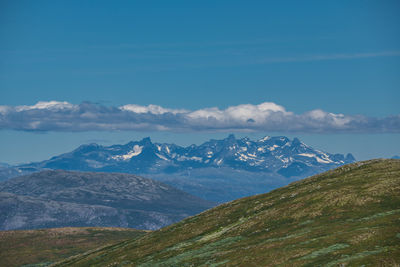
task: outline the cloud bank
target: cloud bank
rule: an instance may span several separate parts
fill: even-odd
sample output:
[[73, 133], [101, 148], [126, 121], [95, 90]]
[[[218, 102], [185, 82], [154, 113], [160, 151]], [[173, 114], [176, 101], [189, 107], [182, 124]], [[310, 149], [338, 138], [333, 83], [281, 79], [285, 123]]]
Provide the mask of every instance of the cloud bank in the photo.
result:
[[40, 102], [31, 106], [0, 106], [0, 129], [8, 129], [24, 131], [68, 131], [72, 132], [87, 131], [160, 131], [183, 132], [197, 132], [201, 131], [214, 132], [229, 132], [236, 131], [304, 133], [400, 133], [400, 114], [382, 118], [369, 117], [361, 115], [348, 115], [331, 113], [318, 109], [299, 114], [288, 111], [282, 106], [271, 102], [262, 103], [258, 105], [244, 104], [221, 109], [214, 107], [195, 110], [172, 109], [154, 105], [145, 106], [130, 104], [118, 107], [107, 106], [86, 102], [77, 105], [66, 102], [50, 101], [48, 102]]

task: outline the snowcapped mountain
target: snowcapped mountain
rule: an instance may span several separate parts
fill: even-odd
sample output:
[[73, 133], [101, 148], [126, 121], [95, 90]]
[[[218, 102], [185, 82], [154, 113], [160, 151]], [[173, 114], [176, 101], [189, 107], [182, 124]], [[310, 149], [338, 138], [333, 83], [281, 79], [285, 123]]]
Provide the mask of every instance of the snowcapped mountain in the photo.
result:
[[272, 137], [267, 136], [255, 142], [247, 138], [236, 139], [234, 135], [230, 136], [222, 140], [211, 140], [198, 146], [194, 145], [183, 147], [173, 144], [152, 143], [149, 137], [139, 141], [135, 141], [122, 145], [103, 146], [96, 144], [83, 145], [71, 152], [57, 156], [45, 161], [23, 166], [28, 167], [90, 171], [114, 171], [132, 173], [172, 173], [188, 169], [205, 168], [219, 168], [224, 167], [255, 172], [276, 172], [286, 177], [298, 176], [310, 172], [315, 172], [316, 169], [322, 171], [355, 161], [353, 155], [331, 154], [314, 149], [295, 138], [291, 140], [284, 136]]
[[315, 149], [305, 144], [296, 138], [292, 140], [284, 136], [272, 137], [267, 136], [259, 140], [254, 141], [247, 138], [236, 139], [234, 135], [230, 135], [226, 138], [221, 140], [211, 140], [200, 145], [193, 145], [186, 147], [179, 146], [174, 144], [154, 143], [148, 137], [138, 141], [133, 141], [123, 145], [102, 146], [97, 144], [82, 145], [72, 152], [66, 153], [41, 162], [27, 164], [9, 168], [3, 169], [0, 174], [9, 178], [13, 176], [25, 174], [45, 169], [56, 169], [99, 172], [112, 172], [129, 173], [152, 178], [166, 183], [197, 196], [211, 201], [222, 202], [249, 195], [263, 193], [293, 181], [355, 161], [353, 155], [332, 154]]

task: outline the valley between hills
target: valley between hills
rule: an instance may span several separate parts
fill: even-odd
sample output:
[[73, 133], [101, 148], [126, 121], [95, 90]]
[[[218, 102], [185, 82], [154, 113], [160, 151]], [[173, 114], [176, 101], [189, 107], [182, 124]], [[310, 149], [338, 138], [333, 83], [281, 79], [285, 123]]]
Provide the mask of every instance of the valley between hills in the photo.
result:
[[[153, 232], [141, 233], [123, 240], [113, 240], [114, 244], [100, 246], [57, 262], [52, 258], [41, 257], [41, 262], [32, 261], [30, 266], [110, 266], [398, 266], [400, 262], [400, 160], [379, 159], [349, 164], [290, 184], [267, 193], [238, 199], [215, 207]], [[42, 249], [43, 253], [58, 254], [55, 246]], [[4, 237], [0, 241], [3, 247], [7, 241]], [[26, 250], [32, 245], [26, 244]], [[16, 248], [16, 255], [21, 250]], [[82, 239], [92, 239], [86, 236]], [[11, 264], [7, 266], [20, 266]]]

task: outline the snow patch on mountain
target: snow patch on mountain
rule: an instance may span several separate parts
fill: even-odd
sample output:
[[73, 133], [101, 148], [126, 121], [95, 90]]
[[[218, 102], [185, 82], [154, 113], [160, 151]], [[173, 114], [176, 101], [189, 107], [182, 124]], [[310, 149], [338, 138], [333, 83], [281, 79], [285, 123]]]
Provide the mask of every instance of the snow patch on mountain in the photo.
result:
[[169, 161], [169, 159], [168, 159], [162, 155], [158, 153], [155, 154], [161, 159], [167, 161]]
[[265, 137], [254, 142], [248, 138], [237, 139], [232, 135], [222, 140], [210, 140], [200, 145], [192, 145], [184, 147], [173, 144], [152, 143], [149, 137], [139, 141], [133, 141], [123, 145], [115, 145], [106, 147], [94, 144], [84, 145], [73, 151], [42, 162], [23, 165], [20, 167], [39, 169], [45, 168], [90, 171], [125, 172], [147, 175], [162, 174], [170, 175], [194, 169], [209, 168], [215, 170], [224, 168], [281, 175], [288, 177], [303, 177], [331, 169], [355, 161], [353, 155], [332, 154], [318, 150], [306, 145], [296, 138], [292, 140], [284, 136], [270, 137]]
[[317, 156], [315, 154], [307, 153], [301, 153], [297, 155], [302, 156], [314, 158]]
[[326, 153], [323, 153], [319, 156], [315, 155], [317, 154], [305, 153], [300, 153], [299, 156], [309, 157], [310, 158], [314, 158], [316, 159], [318, 163], [326, 164], [333, 163], [333, 162]]
[[270, 151], [273, 151], [280, 146], [276, 145], [273, 145], [273, 146], [266, 148]]
[[118, 160], [123, 160], [125, 161], [131, 159], [133, 157], [137, 156], [142, 153], [143, 146], [135, 145], [134, 145], [133, 149], [126, 154], [122, 155], [117, 155], [112, 157], [113, 159]]
[[262, 138], [258, 141], [260, 142], [264, 142], [269, 140], [270, 139], [272, 138], [270, 136], [266, 136]]
[[317, 162], [322, 163], [329, 164], [327, 163], [332, 163], [332, 161], [328, 159], [329, 160], [325, 159], [321, 159], [320, 157], [316, 157]]
[[202, 162], [203, 159], [201, 157], [191, 156], [193, 157], [181, 156], [176, 160], [181, 161], [190, 161], [188, 160]]

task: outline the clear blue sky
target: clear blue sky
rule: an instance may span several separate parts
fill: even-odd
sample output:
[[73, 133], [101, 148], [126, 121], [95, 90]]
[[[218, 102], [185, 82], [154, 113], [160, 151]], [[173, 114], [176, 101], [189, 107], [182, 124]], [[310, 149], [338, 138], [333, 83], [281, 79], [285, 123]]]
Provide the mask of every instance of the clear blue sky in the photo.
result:
[[[400, 113], [400, 1], [155, 1], [10, 1], [0, 0], [0, 105], [7, 106], [33, 105], [40, 101], [66, 101], [73, 104], [89, 101], [103, 106], [116, 107], [127, 104], [158, 105], [166, 108], [194, 110], [212, 107], [223, 109], [241, 104], [257, 105], [264, 102], [273, 102], [298, 115], [317, 108], [328, 112], [382, 118]], [[83, 131], [79, 132], [55, 131], [42, 132], [0, 129], [0, 162], [12, 163], [44, 159], [56, 154], [68, 151], [80, 144], [95, 140], [105, 144], [119, 143], [149, 135], [156, 141], [166, 141], [184, 144], [198, 143], [212, 137], [223, 137], [229, 132], [180, 134], [152, 131]], [[288, 133], [284, 131], [259, 131], [246, 135], [255, 136], [280, 134], [299, 137], [309, 144], [331, 152], [352, 152], [358, 159], [362, 159], [400, 154], [400, 135], [396, 133], [322, 133]]]

